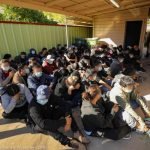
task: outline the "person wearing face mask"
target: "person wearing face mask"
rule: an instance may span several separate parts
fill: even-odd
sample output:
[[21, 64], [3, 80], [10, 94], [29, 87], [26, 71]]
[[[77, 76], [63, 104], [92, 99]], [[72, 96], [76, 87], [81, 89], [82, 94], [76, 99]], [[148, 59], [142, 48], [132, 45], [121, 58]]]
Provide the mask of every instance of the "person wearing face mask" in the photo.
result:
[[1, 89], [0, 93], [1, 95], [2, 107], [4, 111], [2, 115], [4, 118], [13, 119], [26, 119], [27, 115], [28, 105], [31, 101], [33, 97], [31, 93], [27, 87], [23, 84], [10, 84]]
[[[62, 103], [62, 100], [56, 97], [52, 94], [50, 94], [49, 89], [49, 87], [45, 85], [41, 85], [37, 88], [36, 97], [36, 98], [32, 100], [30, 104], [29, 105], [29, 114], [30, 122], [31, 122], [30, 126], [35, 133], [40, 133], [38, 132], [52, 136], [55, 140], [59, 141], [62, 145], [66, 145], [71, 147], [73, 148], [85, 150], [85, 148], [83, 144], [74, 139], [71, 139], [64, 135], [60, 130], [60, 128], [63, 128], [64, 132], [68, 131], [68, 130], [72, 129], [73, 131], [76, 130], [74, 126], [70, 126], [75, 122], [72, 122], [72, 119], [70, 115], [69, 110], [65, 109], [64, 108], [65, 103]], [[57, 105], [61, 103], [62, 105], [62, 106], [58, 107], [59, 106], [55, 107], [55, 106], [57, 102]]]
[[41, 63], [40, 60], [40, 59], [37, 54], [36, 50], [33, 48], [31, 48], [27, 57], [29, 61], [30, 58], [35, 58], [37, 62]]
[[44, 61], [43, 60], [42, 68], [43, 66], [43, 71], [45, 74], [52, 75], [53, 73], [57, 68], [57, 67], [54, 61], [55, 61], [54, 57], [52, 55], [48, 55]]
[[95, 80], [99, 83], [101, 88], [104, 93], [105, 93], [111, 90], [111, 85], [112, 77], [109, 76], [103, 68], [101, 62], [100, 62], [97, 60], [94, 64], [94, 70], [96, 74], [96, 79]]
[[123, 67], [124, 57], [121, 55], [120, 54], [117, 58], [113, 59], [112, 63], [110, 64], [110, 68], [111, 76], [113, 77], [118, 74], [122, 71], [123, 71]]
[[50, 76], [44, 73], [42, 69], [42, 66], [38, 64], [37, 64], [32, 67], [33, 73], [29, 76], [28, 77], [27, 81], [29, 89], [31, 90], [34, 95], [35, 95], [36, 91], [37, 88], [41, 85], [45, 85], [49, 86], [50, 89], [50, 91], [53, 85], [53, 77]]
[[11, 67], [15, 69], [17, 69], [17, 66], [14, 60], [13, 59], [11, 54], [5, 54], [3, 58], [4, 59], [8, 60], [10, 64]]
[[133, 67], [136, 71], [140, 71], [145, 72], [147, 71], [143, 68], [142, 62], [141, 64], [140, 60], [137, 59], [134, 55], [134, 53], [129, 53], [129, 57], [126, 61], [127, 67]]
[[10, 68], [10, 62], [8, 60], [4, 59], [2, 59], [0, 63], [0, 87], [6, 86], [7, 84], [11, 83], [13, 77], [16, 71], [15, 72], [15, 68], [14, 70], [11, 66]]
[[21, 52], [20, 55], [16, 56], [14, 60], [16, 64], [27, 63], [27, 59], [26, 52]]
[[139, 95], [137, 93], [135, 87], [135, 83], [133, 79], [129, 76], [122, 76], [118, 85], [117, 83], [112, 89], [110, 92], [110, 100], [115, 103], [120, 105], [123, 109], [136, 119], [136, 120], [139, 124], [140, 127], [139, 127], [142, 132], [146, 132], [148, 129], [146, 125], [143, 120], [146, 117], [150, 117], [150, 111], [146, 105], [143, 101], [143, 98]]
[[30, 71], [27, 65], [28, 64], [21, 64], [18, 66], [18, 70], [14, 75], [12, 82], [17, 84], [20, 83], [21, 83], [27, 86], [27, 77], [30, 73]]

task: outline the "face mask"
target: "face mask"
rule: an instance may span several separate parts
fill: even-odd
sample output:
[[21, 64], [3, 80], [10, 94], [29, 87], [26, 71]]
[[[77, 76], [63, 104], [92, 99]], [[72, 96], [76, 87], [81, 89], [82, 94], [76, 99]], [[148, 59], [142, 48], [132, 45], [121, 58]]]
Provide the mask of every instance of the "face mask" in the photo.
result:
[[10, 66], [6, 66], [8, 67], [1, 67], [3, 71], [8, 71], [10, 68]]
[[36, 77], [41, 77], [42, 76], [42, 72], [38, 72], [36, 73], [35, 74]]
[[27, 74], [31, 73], [30, 72], [30, 71], [27, 67], [25, 70], [26, 75]]
[[41, 100], [37, 100], [38, 103], [42, 105], [45, 105], [48, 101], [48, 99], [43, 99]]
[[35, 51], [31, 51], [32, 54], [35, 54]]
[[26, 56], [25, 55], [21, 55], [21, 57], [23, 60]]

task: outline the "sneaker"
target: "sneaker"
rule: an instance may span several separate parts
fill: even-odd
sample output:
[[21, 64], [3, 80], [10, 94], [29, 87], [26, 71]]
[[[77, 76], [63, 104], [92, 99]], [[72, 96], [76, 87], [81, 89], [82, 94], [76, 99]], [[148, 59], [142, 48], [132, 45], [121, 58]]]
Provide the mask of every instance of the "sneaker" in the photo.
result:
[[96, 132], [92, 132], [91, 136], [95, 137], [99, 137], [103, 138], [104, 137], [104, 133], [99, 131], [94, 131]]
[[75, 132], [74, 134], [74, 138], [81, 142], [81, 143], [85, 144], [89, 144], [90, 142], [90, 141], [86, 136], [82, 136], [79, 132]]
[[72, 139], [68, 145], [68, 146], [77, 150], [86, 150], [86, 146], [76, 140]]
[[122, 138], [126, 140], [131, 139], [131, 134], [127, 134], [125, 137]]

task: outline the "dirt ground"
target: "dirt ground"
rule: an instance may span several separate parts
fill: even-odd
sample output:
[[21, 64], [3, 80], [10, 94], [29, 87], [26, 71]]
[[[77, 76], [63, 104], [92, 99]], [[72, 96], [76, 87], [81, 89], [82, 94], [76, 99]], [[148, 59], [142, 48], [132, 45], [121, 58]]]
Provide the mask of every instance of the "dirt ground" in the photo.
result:
[[[3, 119], [0, 114], [0, 149], [1, 150], [55, 150], [70, 149], [68, 148], [63, 146], [51, 137], [46, 135], [40, 134], [31, 134], [29, 129], [26, 128], [24, 123], [10, 120]], [[91, 139], [91, 143], [89, 145], [87, 149], [90, 150], [130, 150], [128, 149], [137, 150], [149, 150], [150, 148], [150, 138], [148, 138], [144, 135], [142, 135], [138, 133], [131, 133], [131, 139], [127, 140], [123, 139], [118, 141], [112, 141], [107, 139], [93, 138], [89, 138]], [[144, 80], [140, 87], [140, 91], [142, 95], [149, 95], [149, 98], [150, 96], [150, 59], [148, 60], [144, 60], [144, 67], [145, 67], [147, 71], [144, 75], [143, 73], [144, 79]], [[0, 113], [1, 115], [2, 111], [1, 105], [0, 108]], [[148, 103], [150, 103], [150, 98], [149, 99]]]

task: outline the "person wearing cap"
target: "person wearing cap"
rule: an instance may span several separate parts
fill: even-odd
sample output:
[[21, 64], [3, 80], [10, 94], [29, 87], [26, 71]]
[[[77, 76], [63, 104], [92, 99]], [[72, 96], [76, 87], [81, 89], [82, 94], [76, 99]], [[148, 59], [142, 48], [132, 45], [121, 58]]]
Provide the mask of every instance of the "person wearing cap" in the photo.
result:
[[51, 89], [51, 88], [53, 85], [53, 77], [50, 76], [44, 73], [42, 69], [42, 66], [38, 64], [34, 65], [32, 68], [33, 72], [30, 76], [29, 75], [27, 80], [28, 86], [29, 88], [34, 95], [36, 94], [36, 92], [37, 88], [41, 85], [46, 85], [50, 87], [50, 91]]
[[146, 104], [144, 102], [142, 97], [136, 92], [135, 83], [133, 79], [129, 76], [124, 76], [120, 78], [119, 84], [117, 84], [115, 85], [110, 92], [110, 100], [115, 103], [118, 104], [127, 112], [133, 117], [135, 118], [135, 119], [139, 124], [139, 130], [143, 132], [149, 131], [148, 130], [147, 126], [143, 120], [147, 117], [150, 117], [150, 111]]
[[49, 87], [45, 85], [40, 85], [37, 89], [36, 95], [36, 99], [32, 100], [29, 106], [29, 114], [30, 122], [32, 122], [30, 125], [34, 131], [35, 132], [45, 133], [51, 135], [63, 145], [67, 145], [74, 148], [83, 148], [83, 150], [85, 150], [85, 146], [73, 139], [70, 139], [61, 132], [60, 133], [60, 128], [64, 127], [64, 131], [67, 131], [71, 129], [72, 120], [69, 114], [65, 108], [64, 105], [67, 105], [64, 103], [63, 105], [60, 101], [62, 107], [55, 107], [57, 102], [59, 101], [59, 98], [58, 98], [49, 92]]
[[44, 60], [42, 65], [43, 69], [43, 71], [45, 74], [52, 75], [53, 73], [57, 68], [57, 66], [56, 66], [54, 57], [52, 55], [48, 55], [45, 60]]

